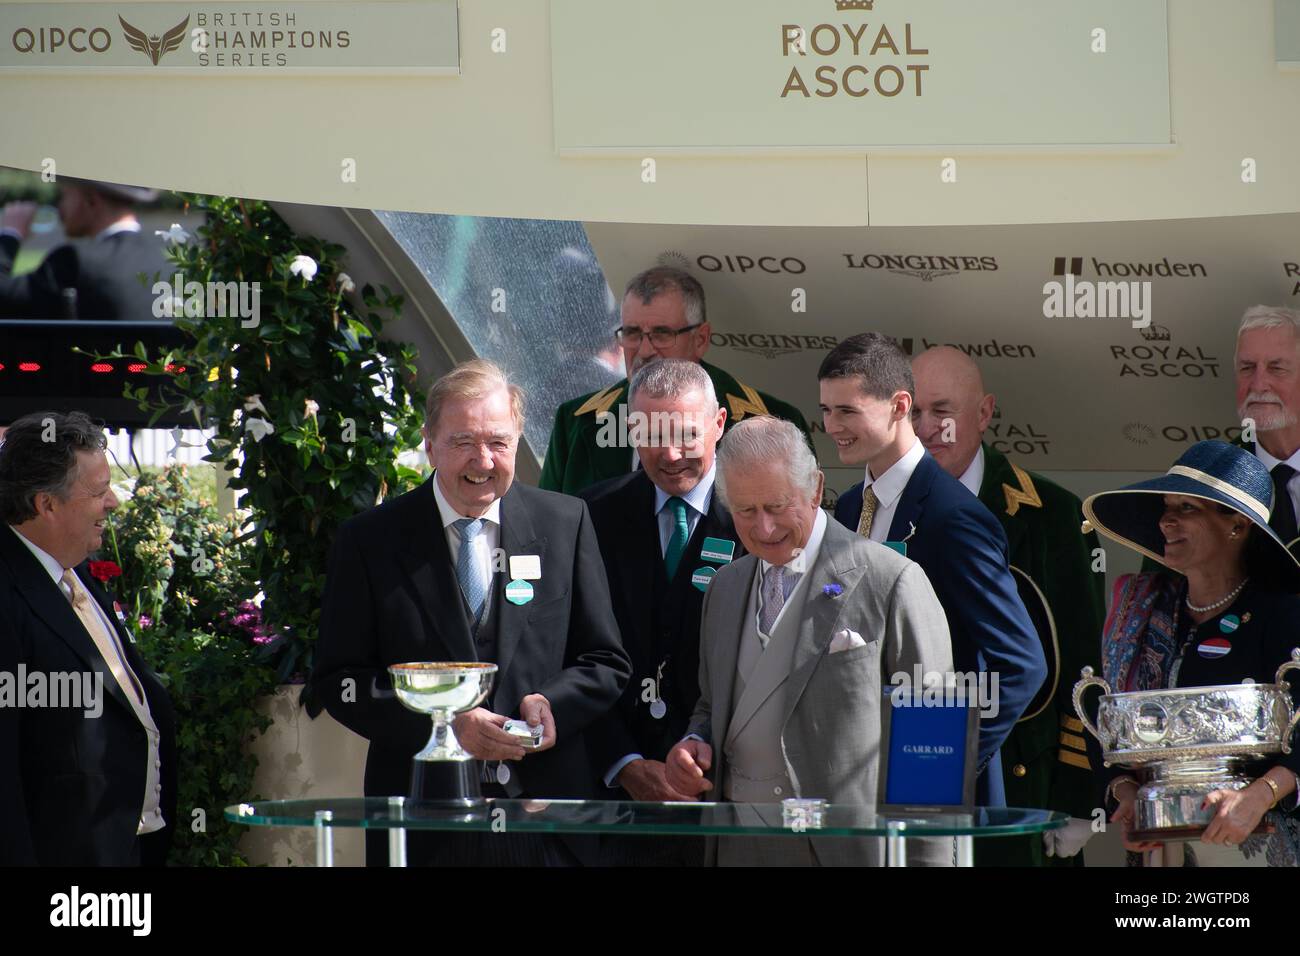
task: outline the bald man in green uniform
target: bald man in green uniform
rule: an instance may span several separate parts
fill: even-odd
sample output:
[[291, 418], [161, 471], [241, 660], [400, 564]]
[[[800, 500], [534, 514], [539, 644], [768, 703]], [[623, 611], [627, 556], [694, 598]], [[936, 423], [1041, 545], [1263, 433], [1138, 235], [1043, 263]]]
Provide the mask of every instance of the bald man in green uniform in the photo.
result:
[[1043, 642], [1049, 676], [1001, 750], [1007, 806], [1050, 809], [1073, 817], [1065, 829], [1038, 836], [979, 840], [976, 844], [976, 864], [1000, 866], [1082, 865], [1081, 849], [1091, 836], [1096, 787], [1086, 753], [1083, 728], [1072, 707], [1071, 692], [1083, 666], [1100, 667], [1100, 638], [1105, 614], [1104, 573], [1093, 571], [1093, 550], [1099, 546], [1095, 532], [1083, 535], [1081, 501], [1065, 488], [1021, 468], [982, 438], [993, 416], [995, 397], [986, 393], [978, 366], [960, 350], [945, 346], [928, 350], [912, 360], [917, 394], [913, 412], [917, 435], [940, 465], [970, 489], [999, 518], [1007, 535], [1013, 576]]
[[[711, 342], [703, 288], [689, 272], [669, 267], [656, 267], [638, 274], [628, 283], [622, 305], [622, 326], [616, 331], [629, 376], [657, 358], [677, 358], [699, 362], [712, 380], [720, 404], [727, 408], [727, 428], [752, 415], [772, 415], [795, 423], [812, 444], [806, 421], [795, 407], [744, 384], [720, 368], [701, 361]], [[567, 401], [558, 408], [539, 484], [542, 489], [574, 494], [599, 481], [633, 471], [636, 450], [623, 440], [619, 426], [627, 400], [627, 378], [605, 389]]]

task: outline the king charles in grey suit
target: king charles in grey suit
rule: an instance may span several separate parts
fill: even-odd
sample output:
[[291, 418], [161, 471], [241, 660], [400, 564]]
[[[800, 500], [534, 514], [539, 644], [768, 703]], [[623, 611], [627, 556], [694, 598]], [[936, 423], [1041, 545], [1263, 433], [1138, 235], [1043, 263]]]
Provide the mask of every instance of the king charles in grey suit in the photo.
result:
[[[828, 519], [820, 507], [823, 477], [800, 432], [791, 424], [763, 415], [738, 424], [723, 440], [717, 454], [717, 489], [749, 554], [719, 571], [709, 584], [701, 612], [700, 697], [686, 736], [667, 757], [668, 781], [679, 792], [693, 796], [715, 790], [728, 802], [773, 804], [788, 797], [821, 798], [833, 803], [869, 805], [876, 803], [883, 694], [894, 672], [951, 672], [951, 646], [945, 615], [921, 567], [888, 548], [855, 535]], [[710, 846], [709, 862], [721, 865], [882, 865], [880, 838], [723, 837]], [[951, 865], [951, 842], [926, 840], [908, 852], [913, 864]]]

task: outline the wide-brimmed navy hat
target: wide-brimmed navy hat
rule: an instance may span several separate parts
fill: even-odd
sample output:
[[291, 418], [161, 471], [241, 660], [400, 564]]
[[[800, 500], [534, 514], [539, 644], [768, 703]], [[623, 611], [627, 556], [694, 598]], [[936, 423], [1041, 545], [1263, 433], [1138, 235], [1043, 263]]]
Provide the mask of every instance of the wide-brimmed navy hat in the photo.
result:
[[1173, 494], [1195, 497], [1228, 507], [1250, 520], [1258, 533], [1272, 543], [1279, 569], [1295, 586], [1300, 587], [1300, 564], [1268, 523], [1273, 501], [1273, 485], [1269, 472], [1255, 455], [1220, 440], [1205, 440], [1192, 445], [1164, 475], [1116, 490], [1091, 495], [1083, 503], [1083, 512], [1088, 522], [1101, 533], [1163, 564], [1165, 541], [1158, 525], [1165, 508], [1162, 495]]

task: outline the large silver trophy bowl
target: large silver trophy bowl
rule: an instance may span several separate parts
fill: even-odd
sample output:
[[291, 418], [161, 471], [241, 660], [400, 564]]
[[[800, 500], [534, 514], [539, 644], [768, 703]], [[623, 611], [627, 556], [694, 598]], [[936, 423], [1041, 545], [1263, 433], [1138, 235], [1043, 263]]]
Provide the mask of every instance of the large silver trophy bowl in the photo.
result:
[[[1247, 765], [1273, 754], [1291, 753], [1291, 735], [1300, 719], [1300, 710], [1293, 714], [1289, 684], [1282, 679], [1287, 670], [1300, 669], [1300, 649], [1294, 649], [1291, 660], [1278, 667], [1273, 684], [1257, 684], [1248, 679], [1239, 684], [1116, 693], [1087, 666], [1073, 689], [1074, 707], [1085, 727], [1101, 744], [1105, 766], [1120, 765], [1135, 770], [1141, 783], [1136, 796], [1136, 822], [1131, 837], [1136, 842], [1173, 842], [1198, 839], [1218, 809], [1201, 807], [1210, 791], [1244, 789], [1254, 780], [1243, 771]], [[1096, 726], [1092, 723], [1083, 704], [1083, 693], [1091, 686], [1102, 687]]]
[[396, 695], [402, 704], [413, 711], [431, 715], [433, 727], [428, 743], [413, 759], [411, 796], [467, 806], [481, 802], [480, 765], [459, 743], [452, 727], [454, 716], [475, 708], [486, 699], [491, 691], [498, 665], [487, 663], [413, 662], [391, 665], [388, 669]]

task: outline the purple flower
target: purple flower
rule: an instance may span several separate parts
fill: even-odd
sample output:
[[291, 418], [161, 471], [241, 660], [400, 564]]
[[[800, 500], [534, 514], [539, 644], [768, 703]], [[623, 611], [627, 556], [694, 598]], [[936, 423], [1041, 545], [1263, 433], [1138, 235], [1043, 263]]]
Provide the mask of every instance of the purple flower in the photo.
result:
[[823, 592], [824, 594], [830, 597], [837, 597], [843, 593], [843, 587], [838, 583], [833, 583], [823, 586]]
[[138, 624], [142, 629], [146, 629], [152, 626], [152, 620], [148, 615], [142, 614], [138, 618]]

